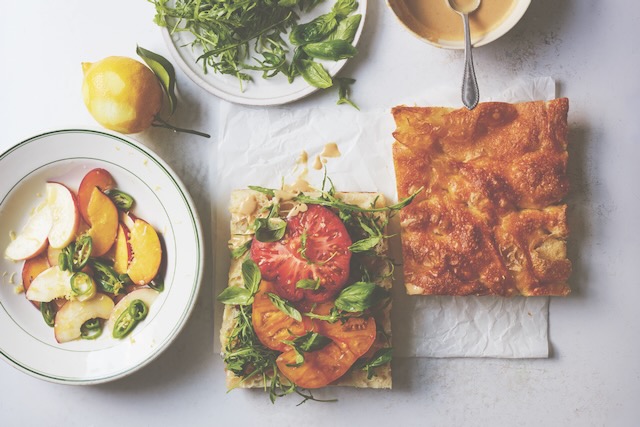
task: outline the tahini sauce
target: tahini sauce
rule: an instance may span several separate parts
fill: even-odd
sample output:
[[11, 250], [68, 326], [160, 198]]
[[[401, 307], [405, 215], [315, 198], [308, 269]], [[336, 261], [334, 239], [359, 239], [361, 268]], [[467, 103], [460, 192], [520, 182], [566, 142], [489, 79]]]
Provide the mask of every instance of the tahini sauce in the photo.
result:
[[[464, 39], [463, 23], [461, 17], [448, 6], [447, 0], [398, 0], [396, 12], [407, 25], [416, 33], [434, 42], [441, 40], [454, 41], [460, 41]], [[501, 24], [510, 13], [517, 0], [483, 0], [477, 10], [469, 15], [471, 35], [473, 40], [481, 37]], [[459, 4], [463, 5], [467, 1], [457, 0]]]

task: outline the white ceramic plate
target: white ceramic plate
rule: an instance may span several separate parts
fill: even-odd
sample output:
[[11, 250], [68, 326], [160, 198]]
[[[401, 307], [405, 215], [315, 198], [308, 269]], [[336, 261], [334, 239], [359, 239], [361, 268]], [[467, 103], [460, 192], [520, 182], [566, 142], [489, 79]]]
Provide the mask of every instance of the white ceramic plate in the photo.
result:
[[181, 330], [193, 307], [201, 281], [204, 257], [202, 234], [198, 216], [191, 199], [184, 187], [169, 167], [150, 150], [131, 139], [101, 131], [70, 129], [41, 134], [22, 142], [0, 155], [0, 169], [4, 178], [0, 181], [0, 248], [3, 254], [10, 240], [9, 232], [21, 230], [33, 208], [42, 202], [47, 179], [64, 183], [76, 191], [81, 179], [90, 170], [99, 166], [107, 170], [114, 176], [118, 188], [132, 195], [136, 202], [133, 212], [153, 225], [163, 238], [166, 258], [165, 289], [151, 307], [147, 318], [125, 339], [117, 340], [105, 334], [95, 341], [79, 340], [62, 344], [56, 342], [52, 329], [45, 324], [39, 311], [26, 300], [25, 295], [15, 293], [16, 284], [21, 282], [22, 262], [13, 262], [2, 257], [0, 261], [0, 356], [17, 368], [38, 378], [66, 384], [87, 384], [105, 382], [124, 376], [144, 366], [164, 350]]
[[[196, 59], [202, 54], [202, 49], [194, 50], [190, 44], [194, 38], [190, 33], [186, 31], [170, 34], [167, 28], [162, 28], [163, 36], [172, 56], [182, 70], [198, 85], [209, 92], [223, 99], [236, 103], [248, 105], [279, 105], [291, 102], [306, 96], [318, 90], [318, 88], [308, 84], [302, 77], [298, 77], [291, 83], [281, 74], [269, 79], [263, 79], [260, 72], [250, 71], [253, 81], [244, 81], [242, 91], [238, 79], [232, 76], [217, 74], [211, 68], [205, 75], [201, 62], [196, 63]], [[334, 2], [324, 2], [315, 8], [311, 14], [301, 14], [300, 23], [307, 22], [313, 18], [330, 10]], [[365, 21], [367, 5], [367, 0], [358, 0], [358, 9], [354, 13], [362, 15], [362, 19], [353, 43], [355, 47], [361, 35]], [[348, 60], [334, 61], [321, 61], [331, 76], [335, 76]]]

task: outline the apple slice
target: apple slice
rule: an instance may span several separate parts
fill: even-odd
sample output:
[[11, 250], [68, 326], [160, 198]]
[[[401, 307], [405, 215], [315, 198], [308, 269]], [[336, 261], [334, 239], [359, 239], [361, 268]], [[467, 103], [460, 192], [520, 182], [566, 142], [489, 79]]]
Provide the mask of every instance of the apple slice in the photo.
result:
[[118, 211], [115, 205], [108, 196], [105, 195], [98, 187], [94, 187], [87, 209], [87, 213], [89, 217], [89, 223], [91, 226], [87, 233], [92, 239], [92, 256], [97, 257], [101, 256], [107, 253], [115, 241], [118, 229]]
[[90, 218], [88, 214], [88, 207], [94, 188], [98, 188], [103, 192], [115, 187], [115, 181], [111, 175], [107, 170], [100, 168], [96, 168], [87, 173], [82, 180], [78, 190], [78, 203], [80, 212], [85, 222], [91, 225]]
[[82, 302], [75, 300], [70, 301], [60, 308], [55, 317], [54, 334], [58, 343], [62, 343], [74, 340], [81, 336], [81, 326], [88, 320], [96, 318], [108, 319], [114, 308], [114, 304], [112, 300], [104, 294], [98, 293], [92, 298]]
[[105, 329], [111, 337], [112, 336], [114, 324], [120, 316], [129, 306], [131, 302], [138, 299], [145, 303], [148, 309], [150, 308], [160, 293], [150, 288], [143, 288], [132, 291], [119, 300], [115, 306], [108, 320], [105, 325]]
[[43, 271], [33, 279], [26, 293], [26, 297], [31, 301], [48, 302], [57, 298], [64, 298], [69, 299], [72, 295], [72, 291], [70, 281], [72, 273], [60, 269], [59, 266], [53, 266]]
[[48, 241], [48, 236], [53, 224], [51, 210], [47, 204], [43, 203], [38, 207], [25, 226], [15, 239], [10, 243], [5, 251], [5, 256], [14, 261], [32, 258], [40, 254], [47, 247]]
[[66, 247], [75, 238], [79, 223], [79, 217], [76, 198], [72, 191], [62, 184], [54, 182], [48, 182], [46, 185], [46, 199], [51, 212], [53, 223], [48, 235], [50, 246], [60, 249]]
[[[24, 263], [21, 274], [23, 287], [26, 293], [27, 292], [35, 278], [50, 267], [47, 255], [44, 252], [39, 255], [33, 258], [26, 260]], [[40, 308], [40, 303], [35, 301], [30, 301], [36, 308]]]
[[127, 273], [134, 284], [140, 286], [145, 285], [152, 281], [157, 275], [162, 259], [162, 247], [157, 233], [153, 227], [144, 220], [137, 218], [134, 223], [133, 227], [130, 231], [130, 236], [129, 240], [133, 254], [128, 269]]
[[121, 222], [118, 227], [118, 231], [115, 244], [114, 245], [114, 260], [113, 269], [119, 274], [126, 274], [128, 270], [129, 264], [132, 258], [132, 250], [129, 242], [130, 234], [129, 229], [124, 225]]

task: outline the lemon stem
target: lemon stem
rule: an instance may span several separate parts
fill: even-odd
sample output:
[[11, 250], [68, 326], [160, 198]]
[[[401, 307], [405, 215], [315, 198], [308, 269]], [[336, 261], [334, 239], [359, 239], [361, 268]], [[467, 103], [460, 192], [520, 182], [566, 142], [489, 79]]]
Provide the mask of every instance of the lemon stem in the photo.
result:
[[154, 127], [159, 127], [169, 129], [176, 133], [185, 133], [192, 134], [206, 138], [210, 138], [209, 134], [189, 129], [181, 128], [174, 126], [157, 116], [156, 116], [154, 120], [151, 125]]

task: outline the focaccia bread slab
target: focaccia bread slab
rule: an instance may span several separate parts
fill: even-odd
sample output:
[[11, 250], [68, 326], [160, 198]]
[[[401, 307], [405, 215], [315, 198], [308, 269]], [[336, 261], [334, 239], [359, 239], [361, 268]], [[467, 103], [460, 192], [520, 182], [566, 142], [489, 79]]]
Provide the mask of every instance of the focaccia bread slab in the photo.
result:
[[[265, 194], [252, 190], [246, 190], [234, 190], [231, 195], [230, 205], [231, 221], [230, 225], [231, 235], [229, 243], [230, 249], [239, 247], [252, 238], [251, 227], [257, 216], [270, 201]], [[376, 368], [376, 375], [368, 380], [366, 371], [353, 369], [331, 385], [367, 388], [391, 388], [392, 384], [391, 369], [390, 364]], [[336, 197], [347, 203], [365, 208], [385, 206], [384, 196], [378, 193], [350, 192], [336, 193]], [[220, 336], [221, 343], [224, 352], [230, 332], [233, 328], [238, 311], [234, 305], [225, 305]], [[236, 387], [245, 388], [261, 388], [265, 386], [261, 377], [256, 377], [243, 381], [232, 372], [225, 368], [227, 388], [231, 389]], [[391, 304], [389, 303], [375, 320], [387, 339], [387, 345], [391, 346], [391, 323], [390, 318]], [[231, 260], [228, 286], [243, 286], [242, 269], [243, 258]], [[386, 264], [378, 266], [378, 275], [384, 277], [375, 283], [390, 291], [392, 284], [390, 267]], [[388, 244], [384, 238], [376, 248], [378, 254], [386, 256], [388, 252]], [[382, 217], [386, 217], [386, 212], [375, 213]]]
[[568, 234], [566, 219], [566, 205], [561, 202], [568, 190], [566, 171], [567, 157], [567, 124], [568, 100], [564, 98], [546, 102], [533, 102], [517, 104], [499, 103], [481, 103], [474, 110], [399, 106], [392, 111], [397, 127], [394, 133], [393, 155], [397, 181], [398, 198], [403, 198], [424, 187], [419, 196], [400, 213], [405, 286], [408, 294], [439, 295], [567, 295], [570, 291], [567, 282], [572, 266], [566, 255], [566, 241]]

